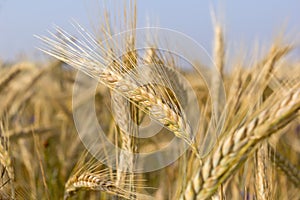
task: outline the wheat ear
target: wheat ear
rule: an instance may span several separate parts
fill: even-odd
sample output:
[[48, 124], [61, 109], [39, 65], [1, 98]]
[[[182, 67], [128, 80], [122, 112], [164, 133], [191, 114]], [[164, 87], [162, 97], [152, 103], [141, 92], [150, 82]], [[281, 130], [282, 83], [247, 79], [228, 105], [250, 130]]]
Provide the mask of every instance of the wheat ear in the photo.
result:
[[277, 152], [275, 151], [271, 145], [268, 146], [270, 153], [270, 158], [272, 162], [276, 167], [278, 169], [285, 173], [287, 178], [297, 187], [299, 187], [300, 185], [300, 170], [289, 161]]
[[221, 184], [229, 178], [232, 174], [249, 156], [261, 141], [279, 130], [279, 129], [284, 127], [296, 115], [300, 107], [300, 88], [295, 88], [284, 98], [283, 98], [271, 106], [266, 108], [256, 115], [250, 120], [235, 130], [228, 134], [223, 135], [219, 142], [205, 160], [203, 165], [198, 168], [191, 179], [188, 183], [186, 189], [182, 193], [180, 199], [182, 200], [197, 199], [207, 199], [213, 195]]
[[87, 152], [85, 152], [78, 161], [65, 185], [65, 190], [64, 199], [68, 199], [74, 195], [79, 191], [83, 190], [90, 191], [98, 191], [104, 193], [113, 195], [116, 197], [127, 199], [151, 199], [150, 196], [131, 191], [130, 188], [128, 190], [128, 185], [131, 184], [137, 187], [142, 187], [138, 179], [132, 183], [126, 176], [125, 180], [121, 183], [117, 183], [116, 179], [117, 177], [117, 173], [112, 172], [111, 169], [107, 168], [102, 164], [103, 160], [99, 161], [94, 159], [93, 157], [89, 158]]
[[0, 92], [6, 87], [8, 83], [12, 81], [22, 70], [20, 67], [12, 67], [12, 69], [6, 74], [4, 78], [1, 78], [0, 83]]
[[4, 135], [5, 131], [2, 121], [0, 123], [0, 164], [4, 167], [3, 171], [4, 169], [7, 173], [11, 188], [11, 195], [10, 193], [11, 199], [15, 199], [15, 189], [14, 187], [15, 175], [13, 167], [12, 162], [8, 149], [8, 141], [6, 135]]
[[[135, 153], [137, 153], [138, 147], [136, 138], [134, 138], [138, 136], [138, 126], [137, 128], [138, 120], [138, 109], [136, 106], [123, 96], [115, 92], [112, 96], [113, 107], [115, 120], [117, 121], [117, 131], [121, 137], [122, 147], [119, 157], [117, 177], [117, 186], [123, 183], [126, 178], [126, 173], [123, 173], [128, 171], [129, 175], [130, 183], [134, 183], [134, 175], [133, 170], [134, 170], [136, 158]], [[128, 50], [123, 57], [122, 62], [123, 60], [124, 73], [132, 69], [136, 66], [137, 59], [137, 55], [134, 49], [135, 44], [133, 40], [129, 38]], [[135, 190], [134, 184], [129, 184], [130, 191], [134, 192]]]
[[[95, 174], [89, 173], [86, 172], [79, 175], [80, 176], [75, 176], [67, 182], [66, 187], [65, 194], [64, 198], [67, 199], [68, 198], [74, 193], [78, 190], [92, 190], [99, 191], [118, 196], [127, 199], [129, 199], [136, 194], [132, 194], [121, 187], [117, 185], [115, 181], [110, 180], [108, 175]], [[103, 172], [101, 173], [105, 173], [107, 172]]]
[[113, 90], [123, 96], [131, 102], [135, 104], [139, 109], [143, 111], [162, 124], [171, 131], [178, 137], [184, 140], [191, 148], [196, 155], [200, 157], [197, 145], [190, 126], [183, 111], [179, 109], [176, 104], [168, 99], [164, 99], [162, 95], [157, 95], [162, 92], [153, 85], [139, 85], [140, 81], [134, 70], [128, 72], [130, 78], [125, 78], [120, 72], [121, 63], [116, 55], [112, 54], [114, 56], [112, 60], [118, 64], [120, 68], [112, 67], [108, 67], [109, 63], [107, 63], [108, 58], [106, 58], [101, 54], [109, 52], [108, 50], [98, 44], [92, 36], [79, 27], [79, 32], [86, 41], [74, 41], [74, 38], [64, 31], [58, 28], [56, 30], [60, 33], [60, 37], [52, 33], [53, 39], [45, 37], [38, 37], [44, 42], [45, 47], [42, 51], [60, 60], [69, 64], [75, 68], [80, 70]]
[[222, 98], [220, 96], [222, 89], [222, 82], [224, 75], [225, 55], [225, 48], [224, 33], [221, 25], [215, 18], [217, 17], [213, 17], [214, 25], [214, 32], [215, 36], [214, 41], [214, 50], [213, 54], [214, 62], [218, 70], [218, 73], [214, 73], [212, 76], [212, 84], [213, 90], [212, 95], [214, 99], [214, 104], [213, 106], [216, 119], [218, 120], [220, 119], [221, 111], [222, 107], [224, 106], [224, 102], [221, 102]]

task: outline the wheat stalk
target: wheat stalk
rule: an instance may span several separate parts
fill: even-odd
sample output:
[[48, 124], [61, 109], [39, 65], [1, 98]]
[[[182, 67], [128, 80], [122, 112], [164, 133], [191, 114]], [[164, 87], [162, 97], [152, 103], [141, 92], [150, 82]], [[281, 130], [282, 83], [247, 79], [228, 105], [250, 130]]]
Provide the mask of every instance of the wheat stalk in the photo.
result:
[[255, 167], [256, 171], [255, 176], [255, 188], [256, 198], [259, 200], [266, 200], [271, 199], [271, 190], [272, 192], [271, 186], [272, 188], [270, 177], [270, 172], [268, 169], [268, 148], [266, 144], [262, 144], [255, 153]]

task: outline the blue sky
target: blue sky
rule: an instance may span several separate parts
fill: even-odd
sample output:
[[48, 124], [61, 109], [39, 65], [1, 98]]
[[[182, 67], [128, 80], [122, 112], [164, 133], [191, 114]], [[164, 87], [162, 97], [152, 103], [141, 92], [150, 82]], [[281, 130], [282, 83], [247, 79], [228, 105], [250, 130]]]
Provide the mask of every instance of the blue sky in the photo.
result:
[[[138, 6], [138, 27], [146, 26], [148, 21], [153, 25], [159, 26], [176, 30], [184, 33], [190, 36], [200, 43], [210, 51], [213, 36], [212, 23], [210, 15], [210, 8], [213, 7], [218, 11], [222, 11], [223, 20], [225, 24], [227, 41], [230, 45], [241, 47], [241, 43], [245, 47], [250, 49], [256, 40], [262, 45], [268, 45], [283, 28], [290, 38], [294, 39], [298, 42], [297, 38], [300, 32], [300, 1], [296, 0], [281, 1], [277, 0], [271, 1], [235, 1], [231, 0], [225, 1], [192, 0], [186, 1], [172, 0], [137, 0]], [[38, 45], [38, 41], [32, 36], [35, 34], [46, 34], [46, 30], [51, 29], [53, 24], [55, 24], [72, 31], [70, 21], [74, 19], [92, 31], [91, 25], [95, 25], [100, 20], [96, 18], [101, 16], [103, 2], [110, 7], [120, 7], [119, 0], [59, 0], [46, 1], [30, 0], [23, 1], [19, 0], [0, 0], [0, 59], [5, 60], [12, 60], [26, 54], [30, 59], [39, 57], [40, 53], [34, 47]]]

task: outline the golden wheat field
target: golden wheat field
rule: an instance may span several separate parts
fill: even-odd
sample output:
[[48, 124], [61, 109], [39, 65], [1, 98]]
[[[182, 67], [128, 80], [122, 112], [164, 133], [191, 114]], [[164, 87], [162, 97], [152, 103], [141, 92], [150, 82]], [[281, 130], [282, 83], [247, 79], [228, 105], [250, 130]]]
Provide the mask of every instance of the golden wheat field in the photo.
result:
[[[213, 21], [214, 33], [213, 49], [210, 62], [206, 63], [199, 57], [191, 57], [188, 62], [178, 53], [183, 52], [188, 57], [194, 50], [188, 45], [190, 52], [183, 51], [180, 46], [171, 45], [187, 38], [168, 30], [157, 29], [137, 30], [136, 3], [129, 0], [123, 11], [124, 19], [119, 22], [125, 33], [114, 36], [114, 20], [104, 16], [98, 32], [94, 35], [74, 21], [75, 36], [61, 27], [53, 27], [48, 34], [35, 36], [40, 43], [39, 49], [50, 57], [42, 61], [32, 61], [0, 62], [0, 199], [70, 199], [79, 200], [90, 199], [173, 200], [231, 199], [260, 200], [300, 200], [300, 62], [289, 58], [298, 46], [283, 36], [275, 38], [271, 46], [263, 46], [267, 51], [256, 57], [257, 51], [253, 52], [253, 57], [237, 55], [236, 59], [228, 60], [226, 56], [228, 49], [223, 25], [216, 16]], [[166, 49], [160, 48], [166, 39], [170, 39]]]

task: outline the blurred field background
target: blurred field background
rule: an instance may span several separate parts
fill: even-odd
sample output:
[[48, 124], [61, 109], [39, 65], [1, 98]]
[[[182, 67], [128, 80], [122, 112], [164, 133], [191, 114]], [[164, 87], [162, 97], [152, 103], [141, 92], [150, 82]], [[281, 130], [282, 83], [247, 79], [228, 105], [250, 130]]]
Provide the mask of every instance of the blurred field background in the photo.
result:
[[[200, 189], [188, 187], [195, 176], [199, 167], [194, 154], [189, 151], [180, 159], [166, 168], [154, 172], [135, 175], [124, 174], [126, 181], [120, 185], [115, 186], [117, 172], [107, 169], [85, 153], [85, 149], [77, 134], [72, 115], [72, 93], [76, 72], [64, 62], [48, 56], [37, 50], [40, 42], [32, 35], [47, 35], [46, 29], [51, 29], [52, 23], [71, 31], [70, 20], [74, 19], [97, 35], [102, 36], [99, 28], [103, 23], [104, 12], [109, 12], [111, 25], [121, 25], [121, 30], [126, 26], [123, 17], [124, 4], [119, 4], [115, 1], [49, 1], [45, 2], [0, 0], [0, 136], [0, 199], [143, 199], [153, 197], [157, 199], [288, 199], [300, 199], [300, 141], [299, 96], [295, 101], [288, 119], [276, 126], [275, 135], [267, 134], [245, 150], [246, 161], [234, 154], [240, 160], [231, 162], [241, 163], [231, 176], [218, 177], [209, 182], [202, 181]], [[264, 110], [273, 110], [290, 90], [295, 92], [299, 91], [300, 75], [299, 24], [300, 14], [298, 10], [300, 3], [295, 1], [243, 2], [228, 2], [192, 1], [188, 2], [172, 1], [137, 1], [137, 17], [128, 12], [128, 21], [137, 20], [137, 27], [152, 25], [173, 29], [185, 33], [193, 38], [208, 50], [221, 72], [229, 104], [229, 115], [226, 120], [226, 129], [216, 145], [223, 145], [222, 139], [249, 123]], [[100, 84], [96, 93], [96, 109], [98, 118], [110, 138], [117, 144], [122, 142], [115, 138], [116, 130], [109, 106], [111, 101], [110, 89]], [[194, 77], [192, 73], [181, 71], [190, 82], [199, 99], [200, 108], [207, 109], [204, 114], [203, 129], [207, 128], [207, 121], [212, 117], [210, 98], [205, 82]], [[86, 185], [82, 187], [75, 184], [80, 175], [87, 172], [106, 181], [102, 186]], [[171, 136], [162, 134], [150, 141], [138, 141], [139, 149], [154, 149], [163, 145]], [[206, 159], [216, 163], [227, 155], [217, 155], [217, 146]], [[210, 165], [208, 177], [213, 176], [221, 167]], [[215, 11], [221, 24], [212, 22], [211, 10]], [[127, 182], [128, 177], [134, 177], [134, 184]], [[163, 64], [170, 61], [158, 57]], [[228, 172], [231, 167], [237, 163], [228, 166]], [[272, 118], [263, 121], [269, 122]]]

